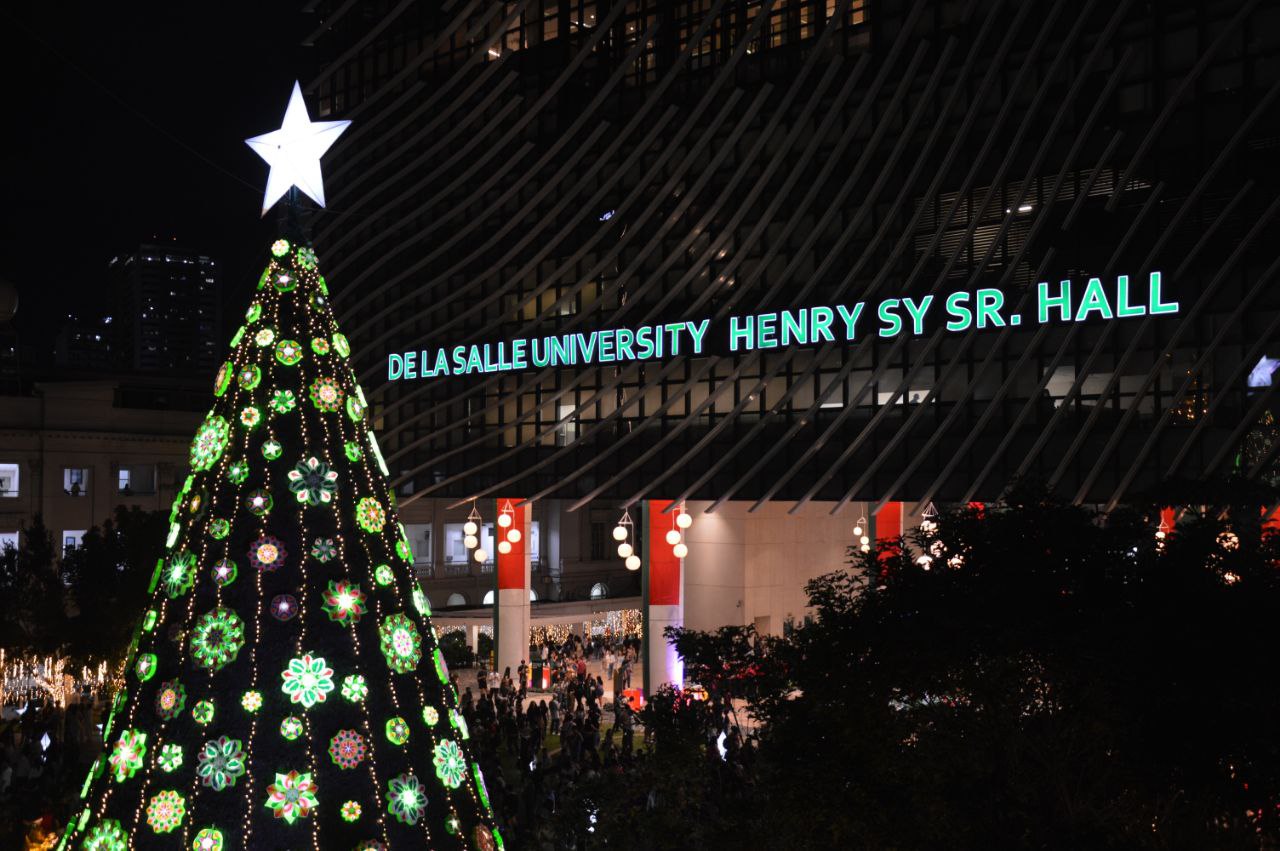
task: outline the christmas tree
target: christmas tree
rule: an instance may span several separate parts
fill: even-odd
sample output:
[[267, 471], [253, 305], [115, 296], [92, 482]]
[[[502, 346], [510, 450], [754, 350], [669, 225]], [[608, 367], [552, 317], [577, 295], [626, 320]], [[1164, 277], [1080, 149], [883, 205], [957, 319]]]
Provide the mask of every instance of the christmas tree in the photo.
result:
[[166, 556], [154, 567], [150, 603], [136, 631], [122, 687], [103, 726], [104, 748], [81, 789], [84, 806], [63, 836], [63, 848], [114, 851], [126, 849], [291, 849], [502, 848], [480, 770], [468, 752], [468, 732], [432, 627], [427, 599], [412, 575], [412, 557], [369, 418], [367, 400], [348, 362], [350, 344], [337, 327], [313, 247], [292, 234], [271, 244], [271, 257], [213, 385], [214, 404], [190, 444], [190, 473], [172, 506]]

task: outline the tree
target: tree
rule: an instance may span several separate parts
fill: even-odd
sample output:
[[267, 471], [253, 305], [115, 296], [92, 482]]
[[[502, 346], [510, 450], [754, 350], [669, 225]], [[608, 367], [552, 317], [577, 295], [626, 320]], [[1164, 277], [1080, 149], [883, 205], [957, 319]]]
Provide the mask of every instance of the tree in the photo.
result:
[[[191, 473], [171, 506], [163, 554], [151, 574], [144, 610], [133, 634], [124, 684], [103, 729], [106, 747], [87, 780], [85, 809], [67, 830], [72, 844], [97, 851], [131, 848], [266, 848], [501, 847], [480, 770], [469, 754], [468, 737], [432, 627], [427, 599], [412, 577], [412, 558], [361, 390], [347, 361], [349, 342], [337, 329], [312, 247], [279, 239], [214, 384], [214, 404], [190, 446]], [[86, 560], [123, 558], [134, 542], [119, 523], [110, 533], [92, 538]], [[81, 589], [112, 593], [125, 573], [93, 579], [73, 561], [72, 571]], [[85, 596], [85, 612], [102, 612]]]
[[[1033, 490], [1015, 491], [1003, 504], [946, 513], [935, 527], [863, 554], [852, 550], [849, 568], [821, 577], [808, 587], [814, 618], [789, 639], [773, 641], [750, 703], [761, 742], [753, 781], [737, 794], [702, 794], [666, 804], [688, 821], [727, 825], [722, 839], [760, 848], [1251, 848], [1280, 839], [1280, 681], [1280, 647], [1274, 635], [1280, 604], [1280, 545], [1259, 523], [1258, 505], [1275, 503], [1275, 495], [1229, 483], [1170, 488], [1190, 509], [1166, 539], [1156, 538], [1157, 505], [1123, 508], [1104, 516]], [[680, 631], [674, 638], [689, 670], [734, 672], [753, 660], [745, 642]], [[706, 760], [684, 760], [667, 788], [715, 787]], [[640, 848], [603, 816], [595, 832], [606, 847]]]
[[20, 548], [7, 547], [0, 554], [0, 598], [3, 602], [0, 612], [0, 646], [19, 653], [47, 654], [56, 651], [62, 642], [65, 622], [65, 590], [60, 580], [52, 536], [40, 515], [35, 515], [30, 526], [22, 529]]

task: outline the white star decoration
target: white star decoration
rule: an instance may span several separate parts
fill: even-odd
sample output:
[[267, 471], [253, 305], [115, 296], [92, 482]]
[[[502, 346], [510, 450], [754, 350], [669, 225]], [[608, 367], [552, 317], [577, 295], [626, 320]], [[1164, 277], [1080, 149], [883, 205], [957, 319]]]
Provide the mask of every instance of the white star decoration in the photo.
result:
[[262, 209], [262, 215], [294, 185], [321, 206], [325, 206], [324, 192], [320, 167], [320, 158], [352, 122], [346, 121], [311, 122], [309, 117], [299, 84], [296, 80], [280, 129], [248, 139], [245, 142], [271, 166]]

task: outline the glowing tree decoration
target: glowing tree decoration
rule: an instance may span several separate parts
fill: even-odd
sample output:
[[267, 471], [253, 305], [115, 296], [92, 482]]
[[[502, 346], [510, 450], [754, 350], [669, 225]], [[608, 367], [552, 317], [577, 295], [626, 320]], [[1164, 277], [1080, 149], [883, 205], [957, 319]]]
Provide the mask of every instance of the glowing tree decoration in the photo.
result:
[[430, 622], [430, 608], [413, 575], [412, 556], [373, 434], [368, 400], [355, 381], [347, 339], [339, 334], [315, 253], [289, 235], [274, 243], [264, 275], [225, 363], [210, 383], [212, 406], [190, 445], [191, 470], [172, 506], [165, 556], [157, 566], [130, 653], [122, 694], [103, 721], [105, 751], [95, 764], [61, 846], [68, 851], [85, 849], [474, 848], [477, 836], [498, 838], [468, 743], [453, 722], [458, 704]]

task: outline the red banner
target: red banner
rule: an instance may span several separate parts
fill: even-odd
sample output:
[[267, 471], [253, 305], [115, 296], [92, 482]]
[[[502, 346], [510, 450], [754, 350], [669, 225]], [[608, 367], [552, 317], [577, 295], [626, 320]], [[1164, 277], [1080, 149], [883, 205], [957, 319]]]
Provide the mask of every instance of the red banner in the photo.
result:
[[666, 541], [666, 535], [674, 526], [675, 513], [663, 514], [663, 510], [673, 503], [669, 500], [648, 500], [649, 533], [647, 544], [647, 555], [649, 562], [649, 605], [676, 605], [680, 604], [681, 573], [680, 560], [674, 555], [672, 545]]
[[504, 554], [500, 550], [495, 553], [498, 589], [526, 589], [525, 556], [527, 542], [525, 538], [526, 522], [531, 506], [527, 504], [517, 507], [519, 499], [498, 499], [499, 514], [510, 503], [514, 510], [511, 525], [505, 528], [500, 525], [495, 525], [495, 549], [501, 541], [505, 541], [508, 530], [515, 529], [520, 532], [520, 540], [512, 543], [510, 552]]

